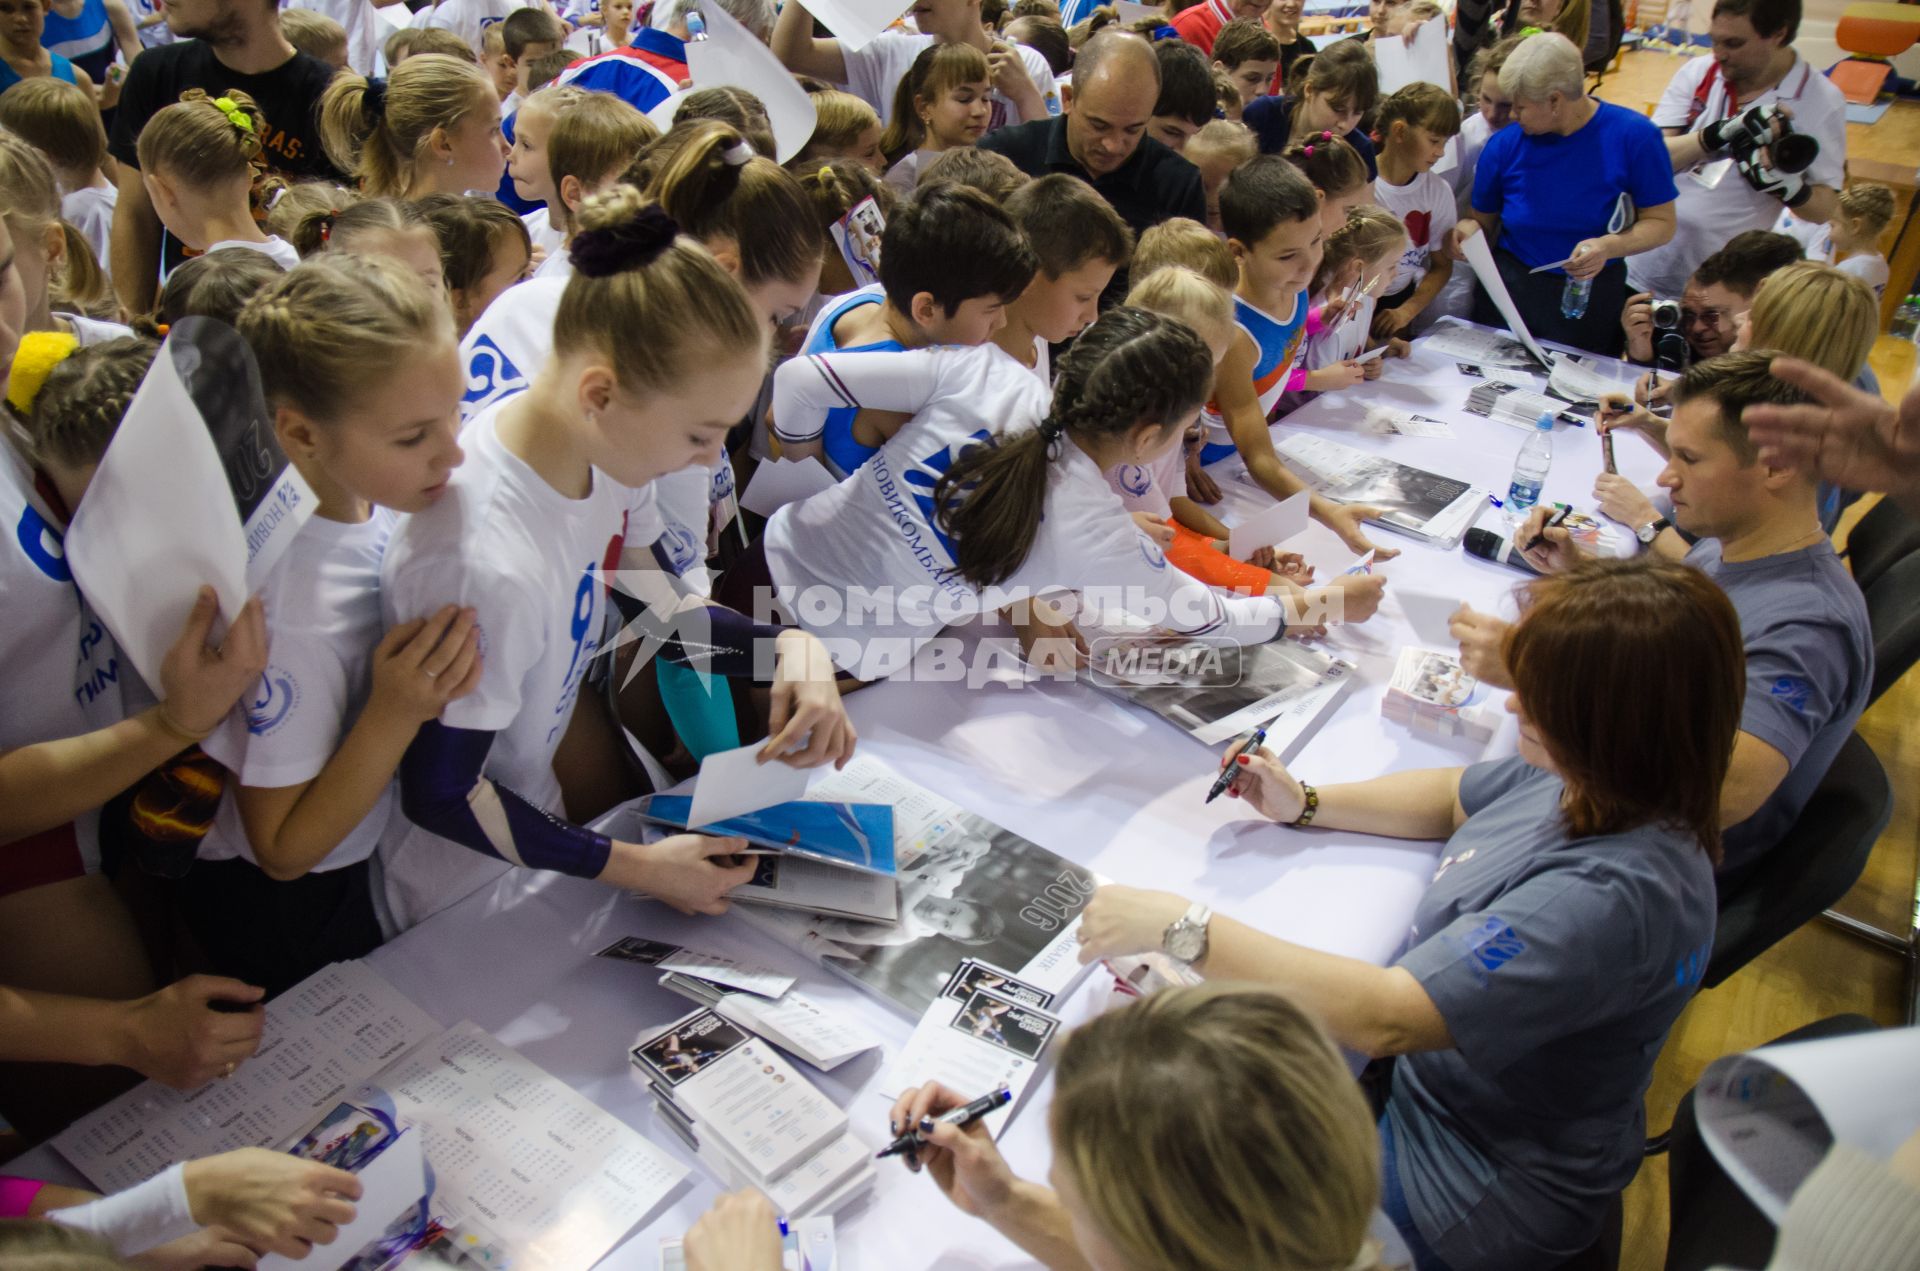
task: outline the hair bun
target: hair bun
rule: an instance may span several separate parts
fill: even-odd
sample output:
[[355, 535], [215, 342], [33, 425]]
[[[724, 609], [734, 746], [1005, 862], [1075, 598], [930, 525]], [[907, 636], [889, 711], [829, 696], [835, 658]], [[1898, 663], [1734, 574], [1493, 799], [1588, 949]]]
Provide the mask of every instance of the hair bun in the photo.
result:
[[591, 278], [606, 277], [647, 266], [673, 243], [680, 232], [679, 224], [656, 204], [648, 204], [611, 223], [576, 232], [569, 256], [576, 272]]

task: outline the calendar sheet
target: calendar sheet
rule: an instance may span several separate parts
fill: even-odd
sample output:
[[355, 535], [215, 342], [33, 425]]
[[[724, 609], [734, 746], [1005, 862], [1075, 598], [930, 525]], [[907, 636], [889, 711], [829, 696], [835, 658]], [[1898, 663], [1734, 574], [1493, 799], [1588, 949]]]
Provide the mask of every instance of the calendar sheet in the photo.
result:
[[149, 1081], [76, 1122], [53, 1141], [56, 1149], [103, 1192], [116, 1192], [145, 1180], [179, 1161], [248, 1146], [273, 1146], [291, 1138], [331, 1109], [339, 1099], [420, 1042], [441, 1032], [441, 1026], [365, 963], [334, 963], [268, 1003], [260, 1050], [230, 1077], [184, 1093]]
[[421, 1046], [377, 1078], [376, 1087], [390, 1097], [398, 1119], [423, 1131], [426, 1155], [434, 1177], [431, 1207], [435, 1224], [450, 1230], [487, 1229], [505, 1246], [513, 1271], [577, 1271], [597, 1262], [681, 1182], [688, 1170], [661, 1149], [468, 1021]]

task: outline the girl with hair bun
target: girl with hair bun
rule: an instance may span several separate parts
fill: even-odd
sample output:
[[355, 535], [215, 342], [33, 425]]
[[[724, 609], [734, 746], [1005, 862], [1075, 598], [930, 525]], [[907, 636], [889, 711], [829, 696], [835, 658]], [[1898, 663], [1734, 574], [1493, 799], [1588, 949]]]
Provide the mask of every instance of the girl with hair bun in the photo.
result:
[[768, 354], [769, 324], [736, 280], [658, 206], [624, 184], [584, 204], [549, 342], [553, 351], [523, 390], [499, 397], [472, 414], [461, 435], [468, 458], [436, 505], [406, 519], [387, 551], [382, 573], [383, 603], [390, 623], [423, 617], [450, 603], [473, 607], [486, 654], [477, 690], [423, 728], [401, 768], [401, 805], [418, 832], [388, 862], [389, 901], [403, 923], [453, 903], [511, 864], [563, 872], [646, 893], [686, 912], [719, 913], [753, 868], [730, 863], [743, 842], [682, 833], [649, 845], [611, 840], [579, 823], [592, 812], [578, 784], [591, 758], [556, 760], [588, 670], [604, 648], [609, 599], [646, 606], [637, 621], [667, 660], [724, 675], [747, 676], [771, 664], [771, 732], [761, 758], [805, 767], [849, 758], [854, 742], [825, 653], [810, 636], [754, 624], [741, 615], [680, 594], [653, 547], [665, 536], [654, 483], [671, 472], [719, 464], [726, 438], [757, 394]]
[[166, 229], [190, 249], [203, 253], [236, 246], [264, 253], [286, 270], [299, 262], [299, 252], [285, 240], [262, 231], [252, 215], [252, 192], [268, 122], [249, 95], [236, 89], [215, 97], [200, 89], [188, 89], [177, 102], [158, 111], [140, 132], [137, 148], [141, 175], [156, 214]]
[[420, 54], [409, 57], [384, 81], [346, 71], [337, 75], [323, 93], [318, 107], [320, 136], [327, 154], [337, 168], [358, 180], [362, 194], [411, 199], [433, 194], [495, 189], [500, 183], [509, 150], [501, 128], [500, 98], [490, 79], [475, 65], [444, 54]]

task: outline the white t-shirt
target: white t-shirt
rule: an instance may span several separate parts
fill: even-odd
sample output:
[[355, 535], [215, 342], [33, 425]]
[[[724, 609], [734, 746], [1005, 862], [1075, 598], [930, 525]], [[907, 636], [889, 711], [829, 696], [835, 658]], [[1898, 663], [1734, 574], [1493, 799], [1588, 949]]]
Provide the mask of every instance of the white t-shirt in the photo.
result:
[[572, 276], [575, 271], [568, 251], [562, 247], [551, 251], [530, 276], [530, 280], [556, 281], [564, 286], [565, 281]]
[[[1365, 347], [1377, 305], [1375, 295], [1363, 295], [1356, 300], [1337, 324], [1330, 329], [1323, 327], [1319, 333], [1308, 336], [1301, 363], [1307, 370], [1316, 370], [1357, 356]], [[1455, 272], [1471, 275], [1471, 269], [1462, 269]]]
[[549, 208], [542, 206], [521, 217], [533, 246], [544, 249], [549, 256], [559, 253], [565, 248], [565, 230], [553, 224]]
[[375, 73], [387, 29], [371, 0], [298, 0], [297, 5], [287, 0], [283, 0], [280, 8], [297, 7], [321, 14], [338, 22], [345, 30], [347, 39], [346, 50], [349, 69], [368, 77]]
[[[151, 25], [138, 27], [138, 32], [144, 47], [150, 48], [172, 43], [175, 37], [164, 19]], [[158, 14], [163, 14], [163, 6], [159, 0], [129, 0], [130, 11], [137, 25]]]
[[[934, 36], [887, 29], [857, 51], [842, 47], [847, 89], [873, 106], [884, 125], [890, 120], [895, 89], [921, 51], [935, 42]], [[1060, 99], [1049, 64], [1038, 52], [1022, 44], [1012, 45], [1046, 104], [1049, 116], [1061, 113]], [[1023, 121], [1010, 100], [996, 89], [991, 95], [992, 109], [988, 130]]]
[[1382, 177], [1375, 182], [1376, 198], [1379, 204], [1400, 219], [1407, 229], [1409, 242], [1393, 274], [1378, 290], [1381, 295], [1394, 295], [1422, 280], [1430, 269], [1430, 254], [1442, 250], [1457, 219], [1456, 194], [1443, 178], [1426, 171], [1402, 186], [1391, 185]]
[[1177, 446], [1149, 464], [1120, 464], [1106, 472], [1108, 483], [1128, 513], [1143, 512], [1163, 521], [1172, 516], [1171, 499], [1187, 495], [1184, 446]]
[[300, 258], [297, 250], [283, 239], [275, 235], [269, 235], [264, 243], [244, 240], [225, 240], [212, 244], [207, 248], [207, 253], [230, 248], [239, 248], [260, 252], [268, 256], [281, 266], [283, 270], [290, 270], [299, 264]]
[[87, 187], [73, 191], [62, 198], [61, 218], [75, 227], [92, 248], [102, 272], [110, 274], [110, 251], [111, 229], [117, 196], [117, 186], [109, 185], [102, 187]]
[[[202, 747], [249, 788], [280, 788], [310, 782], [322, 772], [356, 721], [371, 692], [371, 653], [384, 634], [379, 588], [381, 560], [398, 517], [378, 509], [366, 522], [349, 524], [314, 516], [303, 526], [269, 576], [261, 595], [269, 617], [269, 663], [258, 692], [246, 697], [227, 724]], [[366, 816], [314, 869], [317, 873], [354, 864], [373, 855], [395, 809], [394, 788], [391, 783]], [[233, 782], [224, 790], [214, 826], [197, 853], [203, 859], [243, 858], [258, 863], [237, 804]]]
[[[1692, 170], [1676, 174], [1678, 222], [1673, 240], [1661, 247], [1627, 258], [1631, 290], [1678, 297], [1694, 268], [1738, 233], [1773, 226], [1783, 206], [1780, 200], [1749, 187], [1724, 154]], [[1798, 55], [1780, 84], [1740, 105], [1778, 103], [1793, 112], [1793, 129], [1819, 141], [1819, 156], [1801, 176], [1807, 183], [1840, 189], [1844, 182], [1846, 151], [1845, 101], [1841, 91]], [[1687, 61], [1676, 71], [1651, 118], [1657, 126], [1692, 132], [1733, 115], [1727, 87], [1710, 54]]]
[[1861, 278], [1872, 290], [1877, 301], [1881, 297], [1890, 278], [1890, 269], [1886, 258], [1876, 253], [1861, 253], [1836, 263], [1834, 267], [1843, 272]]
[[[80, 735], [118, 722], [123, 716], [120, 676], [132, 677], [131, 663], [119, 664], [115, 643], [99, 620], [86, 608], [64, 555], [63, 531], [53, 512], [35, 490], [33, 472], [4, 438], [0, 438], [0, 614], [0, 664], [7, 672], [0, 684], [0, 751]], [[99, 867], [98, 814], [91, 810], [45, 837], [63, 839], [89, 872]], [[12, 844], [10, 850], [40, 850], [40, 845]]]
[[904, 198], [912, 195], [916, 188], [920, 171], [938, 152], [923, 150], [916, 150], [907, 154], [888, 168], [883, 180], [886, 185], [892, 188]]
[[1036, 426], [1048, 408], [1048, 393], [1031, 372], [991, 344], [893, 353], [827, 354], [793, 359], [775, 374], [776, 417], [801, 421], [847, 403], [842, 392], [869, 408], [916, 411], [915, 417], [848, 479], [812, 498], [781, 508], [769, 522], [764, 539], [769, 572], [783, 604], [804, 628], [823, 640], [837, 664], [866, 680], [894, 674], [949, 621], [1045, 592], [1080, 591], [1091, 609], [1120, 610], [1194, 634], [1220, 631], [1243, 640], [1269, 640], [1280, 630], [1281, 610], [1267, 598], [1223, 597], [1176, 569], [1139, 529], [1093, 460], [1071, 441], [1061, 441], [1050, 464], [1048, 492], [1032, 549], [1015, 572], [985, 597], [956, 571], [951, 541], [937, 525], [932, 495], [937, 479], [968, 446]]
[[453, 31], [469, 44], [477, 57], [482, 56], [481, 39], [484, 29], [501, 21], [519, 8], [530, 7], [515, 0], [442, 0], [419, 25]]
[[1458, 160], [1443, 176], [1456, 193], [1456, 208], [1463, 216], [1470, 199], [1478, 159], [1493, 131], [1492, 126], [1476, 108], [1463, 113], [1461, 126], [1454, 146]]

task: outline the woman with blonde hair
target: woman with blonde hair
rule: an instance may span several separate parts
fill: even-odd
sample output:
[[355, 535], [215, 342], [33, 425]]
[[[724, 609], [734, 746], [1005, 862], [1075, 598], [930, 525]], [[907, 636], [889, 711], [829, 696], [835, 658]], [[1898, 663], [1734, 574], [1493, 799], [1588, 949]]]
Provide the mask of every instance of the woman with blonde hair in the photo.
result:
[[[928, 1174], [957, 1207], [984, 1220], [1048, 1268], [1114, 1271], [1355, 1271], [1376, 1266], [1367, 1232], [1379, 1195], [1380, 1151], [1365, 1101], [1344, 1060], [1313, 1019], [1287, 996], [1247, 986], [1211, 985], [1172, 989], [1096, 1017], [1067, 1035], [1060, 1049], [1049, 1127], [1053, 1148], [1052, 1187], [1014, 1175], [982, 1121], [961, 1129], [935, 1119], [973, 1096], [932, 1083], [903, 1093], [890, 1112], [892, 1133], [913, 1130], [923, 1140], [907, 1167]], [[690, 1266], [726, 1265], [731, 1271], [772, 1271], [779, 1266], [777, 1242], [725, 1263], [705, 1262], [710, 1246], [763, 1220], [766, 1232], [778, 1230], [752, 1199], [726, 1197], [686, 1237]]]
[[496, 189], [509, 151], [501, 129], [500, 99], [492, 83], [479, 67], [442, 54], [414, 54], [382, 81], [343, 71], [328, 86], [319, 103], [320, 134], [328, 156], [337, 167], [358, 179], [363, 195], [413, 199], [432, 194]]

